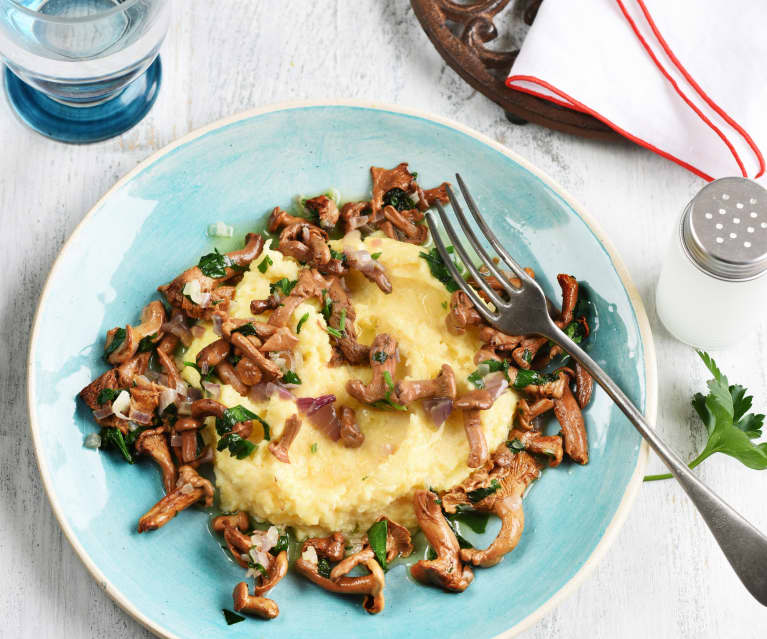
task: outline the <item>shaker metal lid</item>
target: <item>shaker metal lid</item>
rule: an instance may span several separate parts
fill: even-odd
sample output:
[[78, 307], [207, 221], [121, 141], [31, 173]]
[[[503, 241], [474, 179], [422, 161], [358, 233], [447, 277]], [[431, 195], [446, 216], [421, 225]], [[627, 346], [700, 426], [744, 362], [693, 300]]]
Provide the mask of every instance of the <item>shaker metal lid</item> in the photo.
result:
[[767, 189], [748, 179], [737, 177], [729, 177], [713, 181], [700, 190], [688, 205], [682, 220], [682, 240], [687, 253], [702, 270], [717, 278], [728, 280], [743, 280], [757, 277], [767, 269]]

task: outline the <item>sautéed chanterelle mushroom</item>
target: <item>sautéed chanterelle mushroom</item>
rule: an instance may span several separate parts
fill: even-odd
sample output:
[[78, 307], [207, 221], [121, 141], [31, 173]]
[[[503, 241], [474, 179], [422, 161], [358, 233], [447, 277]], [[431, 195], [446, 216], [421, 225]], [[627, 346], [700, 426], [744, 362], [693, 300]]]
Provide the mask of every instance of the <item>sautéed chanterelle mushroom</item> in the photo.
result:
[[[263, 234], [247, 233], [243, 248], [225, 254], [213, 251], [159, 290], [165, 300], [148, 302], [136, 324], [111, 329], [106, 333], [105, 358], [112, 367], [79, 393], [102, 429], [89, 443], [113, 448], [127, 461], [149, 456], [160, 469], [165, 495], [138, 520], [139, 533], [157, 529], [194, 504], [214, 505], [214, 485], [199, 471], [212, 464], [222, 513], [211, 520], [211, 527], [254, 583], [239, 582], [233, 591], [234, 610], [270, 619], [279, 615], [278, 603], [267, 596], [290, 568], [329, 592], [363, 596], [364, 610], [374, 614], [384, 609], [385, 572], [391, 562], [415, 552], [411, 534], [420, 529], [429, 545], [426, 554], [409, 567], [414, 579], [451, 591], [464, 591], [473, 580], [475, 568], [494, 566], [517, 545], [524, 528], [523, 495], [545, 466], [558, 466], [566, 456], [580, 465], [588, 462], [587, 435], [581, 411], [590, 402], [592, 383], [587, 373], [543, 337], [505, 334], [485, 324], [467, 296], [460, 291], [435, 249], [428, 249], [424, 212], [436, 201], [447, 202], [445, 184], [424, 191], [405, 162], [391, 169], [372, 167], [371, 199], [340, 204], [328, 194], [301, 200], [297, 217], [276, 206]], [[590, 331], [576, 278], [562, 273], [557, 279], [563, 295], [557, 324], [580, 342]], [[457, 533], [455, 518], [465, 512], [493, 514], [502, 520], [499, 534], [486, 549], [475, 548]], [[562, 430], [556, 435], [544, 435], [540, 418], [551, 410]], [[503, 295], [501, 283], [487, 275], [487, 283]], [[293, 536], [301, 545], [288, 560]]]

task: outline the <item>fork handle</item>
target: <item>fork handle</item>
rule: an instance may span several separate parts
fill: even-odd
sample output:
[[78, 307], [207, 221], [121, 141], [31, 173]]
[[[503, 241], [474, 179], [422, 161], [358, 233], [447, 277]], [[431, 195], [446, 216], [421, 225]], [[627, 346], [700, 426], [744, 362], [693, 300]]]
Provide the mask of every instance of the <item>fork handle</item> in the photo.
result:
[[687, 465], [658, 435], [639, 410], [620, 388], [590, 356], [557, 327], [552, 323], [548, 337], [560, 346], [586, 369], [618, 406], [665, 464], [684, 489], [702, 516], [734, 570], [750, 593], [763, 605], [767, 606], [767, 537], [757, 529], [723, 500], [691, 471]]

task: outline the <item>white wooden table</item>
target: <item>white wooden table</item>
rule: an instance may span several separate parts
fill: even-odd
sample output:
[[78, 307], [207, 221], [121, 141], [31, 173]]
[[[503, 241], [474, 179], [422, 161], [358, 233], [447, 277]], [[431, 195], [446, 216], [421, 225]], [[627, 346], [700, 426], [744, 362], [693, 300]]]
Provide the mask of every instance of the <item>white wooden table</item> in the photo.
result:
[[[703, 430], [689, 406], [690, 395], [703, 388], [705, 373], [693, 350], [671, 339], [655, 317], [653, 288], [676, 215], [702, 182], [682, 168], [628, 143], [599, 144], [532, 126], [510, 126], [500, 109], [466, 85], [440, 59], [421, 30], [406, 0], [339, 0], [311, 3], [304, 0], [225, 0], [176, 0], [173, 25], [163, 48], [164, 84], [154, 109], [140, 125], [117, 139], [87, 147], [64, 146], [39, 137], [17, 122], [3, 99], [0, 105], [0, 408], [0, 636], [11, 638], [109, 637], [115, 639], [151, 636], [102, 593], [62, 535], [44, 496], [28, 430], [25, 391], [25, 369], [28, 335], [37, 298], [53, 260], [69, 233], [105, 190], [147, 156], [185, 133], [224, 116], [281, 100], [343, 97], [394, 103], [453, 118], [509, 146], [548, 173], [585, 205], [615, 243], [643, 297], [654, 331], [660, 379], [658, 427], [683, 456], [692, 456], [703, 445]], [[730, 569], [701, 520], [675, 482], [644, 484], [622, 531], [600, 565], [574, 595], [523, 635], [528, 639], [549, 637], [628, 638], [765, 638], [767, 611], [750, 598]], [[748, 470], [730, 458], [711, 458], [697, 472], [758, 527], [767, 531], [767, 474]], [[767, 410], [767, 325], [759, 333], [717, 357], [732, 380], [747, 385], [756, 396], [756, 409]], [[661, 471], [660, 463], [653, 458], [650, 471]]]

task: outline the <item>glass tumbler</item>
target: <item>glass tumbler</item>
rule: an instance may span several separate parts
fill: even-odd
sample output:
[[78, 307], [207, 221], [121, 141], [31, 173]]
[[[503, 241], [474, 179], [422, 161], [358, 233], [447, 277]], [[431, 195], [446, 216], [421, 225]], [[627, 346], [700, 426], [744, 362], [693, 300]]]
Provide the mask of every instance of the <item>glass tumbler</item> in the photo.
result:
[[131, 128], [145, 116], [156, 99], [161, 80], [161, 67], [158, 52], [168, 28], [171, 6], [170, 0], [0, 0], [0, 54], [6, 66], [4, 81], [9, 102], [19, 117], [34, 130], [55, 140], [72, 143], [94, 142], [115, 136]]

